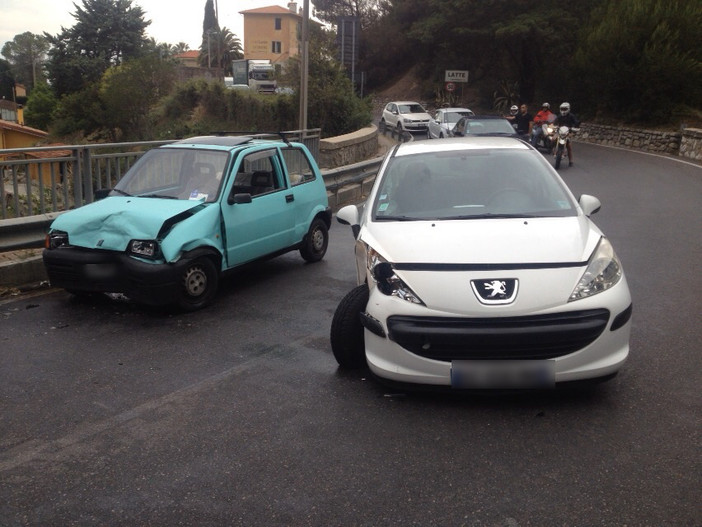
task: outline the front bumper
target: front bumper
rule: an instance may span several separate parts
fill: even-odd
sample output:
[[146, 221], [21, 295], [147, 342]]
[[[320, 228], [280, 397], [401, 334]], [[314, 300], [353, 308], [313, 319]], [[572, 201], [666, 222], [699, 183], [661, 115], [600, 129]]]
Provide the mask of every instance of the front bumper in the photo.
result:
[[44, 249], [43, 260], [50, 283], [54, 287], [58, 287], [77, 292], [86, 292], [121, 293], [138, 302], [154, 305], [166, 305], [176, 300], [180, 290], [180, 280], [189, 260], [182, 259], [175, 263], [151, 263], [139, 260], [119, 252], [85, 249], [74, 247], [62, 247], [55, 249]]
[[365, 328], [365, 348], [368, 365], [376, 376], [393, 382], [441, 386], [452, 386], [452, 367], [478, 365], [492, 361], [496, 364], [514, 364], [531, 361], [547, 361], [554, 374], [554, 383], [591, 380], [613, 376], [627, 360], [629, 347], [631, 300], [624, 280], [618, 287], [587, 299], [539, 313], [514, 316], [468, 317], [434, 310], [408, 303], [395, 297], [385, 296], [373, 287], [366, 312], [362, 317]]

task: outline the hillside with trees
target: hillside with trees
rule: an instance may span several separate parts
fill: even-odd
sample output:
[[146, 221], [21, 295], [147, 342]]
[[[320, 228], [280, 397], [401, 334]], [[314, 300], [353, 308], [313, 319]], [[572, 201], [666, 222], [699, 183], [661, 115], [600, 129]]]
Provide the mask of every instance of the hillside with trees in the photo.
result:
[[[569, 100], [580, 117], [598, 122], [674, 128], [682, 122], [702, 125], [702, 46], [699, 42], [699, 29], [702, 25], [702, 4], [697, 0], [583, 0], [573, 3], [551, 0], [312, 0], [315, 17], [327, 25], [310, 24], [308, 125], [331, 137], [368, 125], [372, 118], [372, 95], [393, 92], [389, 87], [414, 71], [418, 96], [435, 106], [455, 101], [456, 95], [444, 90], [444, 70], [466, 70], [471, 73], [462, 102], [479, 111], [498, 112], [517, 102], [536, 104]], [[269, 96], [225, 90], [221, 82], [199, 80], [179, 81], [174, 54], [187, 50], [187, 44], [160, 43], [146, 36], [149, 24], [136, 0], [83, 0], [74, 4], [75, 24], [56, 35], [23, 33], [4, 45], [0, 62], [0, 92], [8, 98], [16, 81], [28, 87], [25, 116], [29, 125], [49, 130], [54, 139], [66, 141], [114, 141], [170, 138], [221, 130], [262, 130], [298, 128], [299, 61], [292, 59], [280, 74], [279, 84], [293, 88], [293, 93]], [[200, 64], [227, 72], [233, 58], [242, 57], [241, 40], [215, 19], [212, 0], [204, 2]], [[360, 49], [356, 71], [364, 73], [363, 95], [338, 62], [335, 25], [339, 17], [358, 16]]]

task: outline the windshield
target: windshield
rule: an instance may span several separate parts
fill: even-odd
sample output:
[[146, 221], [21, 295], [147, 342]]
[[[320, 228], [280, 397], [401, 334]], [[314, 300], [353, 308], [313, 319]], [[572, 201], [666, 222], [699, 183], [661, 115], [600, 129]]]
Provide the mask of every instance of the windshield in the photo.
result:
[[552, 172], [540, 153], [525, 149], [492, 149], [488, 150], [467, 150], [439, 151], [392, 158], [383, 174], [373, 207], [373, 219], [401, 221], [431, 219], [442, 220], [499, 217], [556, 217], [577, 215], [575, 206], [561, 181]]
[[471, 115], [469, 112], [462, 111], [464, 112], [445, 112], [444, 116], [445, 122], [450, 123], [456, 123], [460, 119], [463, 117], [467, 117]]
[[211, 202], [216, 200], [228, 156], [228, 152], [188, 149], [166, 148], [156, 148], [144, 154], [116, 185], [114, 194], [158, 198], [201, 200]]
[[412, 105], [405, 104], [401, 104], [398, 105], [400, 114], [419, 113], [426, 113], [426, 110], [419, 104], [410, 104]]

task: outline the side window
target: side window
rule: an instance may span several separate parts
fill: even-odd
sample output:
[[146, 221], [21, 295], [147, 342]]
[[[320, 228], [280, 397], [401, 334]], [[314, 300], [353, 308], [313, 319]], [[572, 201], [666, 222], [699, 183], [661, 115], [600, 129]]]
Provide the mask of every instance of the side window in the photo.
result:
[[316, 174], [312, 167], [308, 158], [302, 149], [293, 147], [282, 149], [284, 159], [286, 164], [289, 177], [292, 186], [296, 186], [307, 182], [312, 181], [316, 178]]
[[233, 194], [248, 193], [253, 197], [279, 190], [283, 187], [279, 162], [274, 149], [247, 154], [241, 161], [236, 175], [232, 192]]

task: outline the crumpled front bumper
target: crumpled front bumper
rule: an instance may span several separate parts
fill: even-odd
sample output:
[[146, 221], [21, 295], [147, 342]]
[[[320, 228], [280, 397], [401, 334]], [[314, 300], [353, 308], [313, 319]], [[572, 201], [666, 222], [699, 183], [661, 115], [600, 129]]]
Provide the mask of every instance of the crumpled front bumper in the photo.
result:
[[175, 301], [180, 291], [179, 282], [189, 261], [185, 258], [175, 263], [152, 263], [139, 260], [119, 252], [85, 249], [74, 247], [62, 247], [55, 249], [44, 249], [43, 260], [51, 286], [78, 292], [86, 292], [121, 293], [138, 302], [154, 305], [165, 305]]

